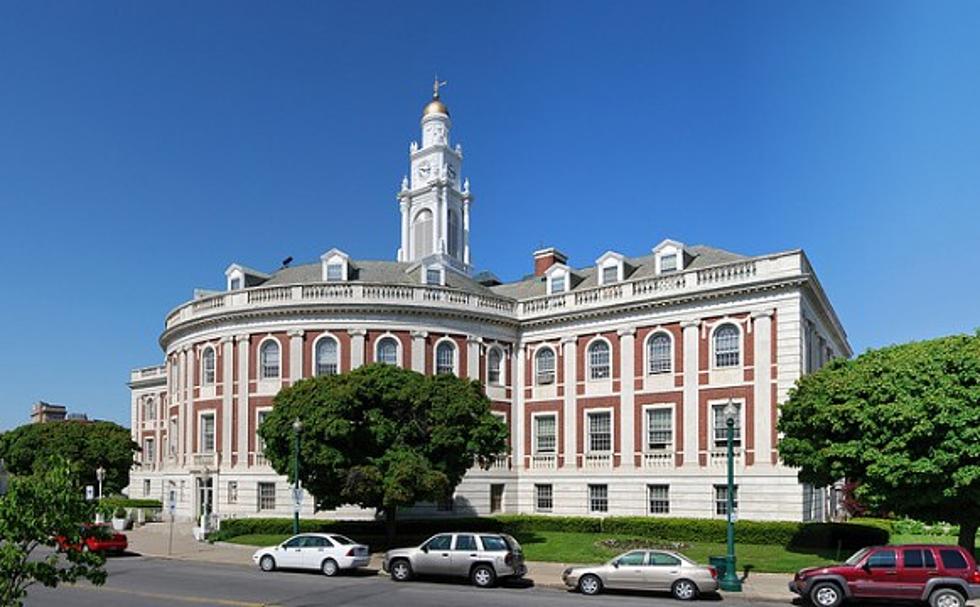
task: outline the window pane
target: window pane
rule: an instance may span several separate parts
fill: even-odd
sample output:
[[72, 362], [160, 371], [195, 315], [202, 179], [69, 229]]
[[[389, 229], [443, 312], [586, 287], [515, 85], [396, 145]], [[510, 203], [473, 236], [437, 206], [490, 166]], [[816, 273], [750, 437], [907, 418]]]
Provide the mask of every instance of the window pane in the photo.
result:
[[535, 506], [537, 511], [542, 512], [550, 512], [553, 507], [553, 489], [552, 485], [535, 485], [535, 491], [536, 501]]
[[536, 355], [536, 383], [539, 385], [546, 385], [554, 383], [555, 379], [555, 352], [549, 348], [541, 348]]
[[[717, 485], [714, 487], [715, 491], [715, 506], [717, 515], [727, 515], [728, 509], [728, 496], [727, 485]], [[733, 495], [733, 506], [736, 511], [738, 508], [738, 486], [735, 484]]]
[[608, 489], [607, 485], [588, 485], [589, 497], [589, 508], [590, 512], [608, 512]]
[[440, 535], [433, 538], [428, 544], [429, 550], [449, 550], [451, 545], [452, 535]]
[[261, 378], [266, 379], [278, 379], [280, 375], [279, 368], [279, 347], [277, 342], [273, 341], [267, 341], [262, 345], [260, 354], [261, 370]]
[[611, 435], [611, 412], [588, 413], [589, 451], [600, 452], [608, 452], [612, 450]]
[[922, 568], [924, 567], [922, 550], [903, 550], [903, 564], [905, 568]]
[[594, 380], [601, 379], [606, 379], [610, 377], [610, 350], [608, 344], [602, 341], [596, 341], [589, 348], [589, 377]]
[[499, 385], [501, 382], [501, 368], [502, 356], [500, 350], [496, 348], [490, 350], [488, 357], [488, 383], [495, 385]]
[[677, 254], [669, 254], [661, 257], [661, 272], [669, 272], [677, 270]]
[[259, 510], [275, 510], [275, 483], [258, 483], [258, 506]]
[[536, 453], [555, 453], [556, 449], [556, 417], [552, 415], [547, 416], [541, 416], [535, 417], [535, 431]]
[[343, 268], [342, 264], [332, 263], [327, 265], [327, 281], [339, 281], [343, 280]]
[[392, 365], [397, 365], [397, 343], [394, 338], [388, 337], [384, 337], [378, 341], [376, 360], [380, 363]]
[[666, 514], [670, 512], [669, 489], [669, 485], [648, 485], [649, 514]]
[[[728, 404], [717, 404], [712, 406], [713, 418], [713, 431], [715, 448], [727, 448], [727, 418], [724, 411]], [[733, 403], [737, 411], [734, 418], [735, 422], [733, 429], [733, 444], [736, 448], [740, 446], [741, 432], [741, 403]]]
[[619, 564], [625, 566], [641, 566], [645, 564], [646, 557], [646, 553], [641, 551], [634, 551], [626, 554], [619, 558]]
[[485, 535], [480, 537], [482, 543], [485, 551], [506, 551], [510, 549], [507, 543], [503, 537], [495, 536], [487, 536]]
[[604, 267], [602, 271], [603, 284], [606, 285], [614, 283], [618, 281], [618, 266], [614, 265]]
[[212, 385], [215, 381], [215, 351], [211, 348], [205, 348], [203, 355], [203, 361], [202, 365], [203, 369], [203, 385]]
[[681, 565], [680, 559], [668, 554], [656, 552], [649, 552], [649, 562], [651, 566], [676, 566]]
[[648, 373], [653, 374], [668, 373], [672, 371], [671, 346], [670, 338], [666, 334], [659, 333], [652, 336], [648, 343]]
[[466, 551], [474, 551], [477, 549], [475, 537], [471, 535], [459, 535], [456, 537], [455, 550]]
[[436, 357], [437, 357], [436, 366], [436, 374], [453, 374], [455, 371], [455, 348], [451, 343], [445, 342], [441, 342], [437, 348]]
[[731, 367], [740, 365], [740, 356], [739, 333], [738, 329], [734, 325], [726, 324], [716, 330], [714, 335], [715, 363], [715, 367]]
[[880, 550], [870, 556], [868, 562], [869, 567], [874, 568], [882, 568], [889, 569], [897, 567], [896, 558], [896, 552], [893, 550]]
[[944, 568], [956, 570], [965, 569], [968, 567], [967, 562], [963, 555], [958, 550], [948, 549], [940, 549], [940, 557]]
[[673, 410], [670, 408], [656, 408], [647, 410], [647, 450], [659, 450], [667, 448], [672, 444], [672, 420]]
[[214, 434], [215, 428], [214, 424], [215, 420], [214, 415], [209, 414], [201, 416], [201, 430], [200, 451], [203, 453], [210, 453], [214, 451], [215, 442], [215, 438]]
[[333, 375], [337, 374], [339, 370], [338, 359], [338, 346], [336, 341], [330, 337], [324, 337], [317, 342], [316, 353], [316, 375]]
[[551, 282], [551, 294], [556, 294], [561, 293], [565, 291], [565, 277], [563, 274], [559, 274], [552, 277]]

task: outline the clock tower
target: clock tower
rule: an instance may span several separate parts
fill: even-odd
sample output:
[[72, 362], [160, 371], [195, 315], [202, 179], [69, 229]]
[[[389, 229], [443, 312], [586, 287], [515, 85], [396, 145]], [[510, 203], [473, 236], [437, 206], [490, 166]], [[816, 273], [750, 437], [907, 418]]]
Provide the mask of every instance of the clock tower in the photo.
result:
[[398, 252], [398, 260], [408, 262], [440, 263], [459, 272], [468, 274], [471, 269], [469, 242], [470, 208], [473, 198], [469, 190], [469, 180], [461, 181], [462, 148], [459, 144], [450, 147], [451, 122], [448, 107], [441, 101], [439, 90], [445, 83], [435, 79], [432, 100], [423, 108], [421, 120], [422, 143], [412, 142], [410, 149], [410, 162], [411, 174], [403, 179], [398, 197], [401, 214], [401, 246]]

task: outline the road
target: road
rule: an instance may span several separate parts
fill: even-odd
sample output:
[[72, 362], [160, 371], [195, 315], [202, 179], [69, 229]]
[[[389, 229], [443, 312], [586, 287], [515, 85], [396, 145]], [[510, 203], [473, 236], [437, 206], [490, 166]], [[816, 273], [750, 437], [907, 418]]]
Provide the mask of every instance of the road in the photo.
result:
[[[328, 578], [315, 573], [291, 572], [263, 573], [250, 567], [134, 556], [111, 558], [106, 566], [110, 576], [103, 587], [94, 587], [85, 583], [53, 589], [32, 587], [26, 603], [28, 607], [171, 607], [185, 605], [224, 607], [341, 607], [582, 607], [644, 607], [677, 606], [678, 602], [666, 596], [623, 594], [586, 597], [558, 589], [514, 586], [484, 590], [451, 581], [419, 581], [397, 583], [373, 571]], [[785, 607], [789, 604], [752, 601], [728, 597], [708, 597], [700, 604], [737, 607]]]

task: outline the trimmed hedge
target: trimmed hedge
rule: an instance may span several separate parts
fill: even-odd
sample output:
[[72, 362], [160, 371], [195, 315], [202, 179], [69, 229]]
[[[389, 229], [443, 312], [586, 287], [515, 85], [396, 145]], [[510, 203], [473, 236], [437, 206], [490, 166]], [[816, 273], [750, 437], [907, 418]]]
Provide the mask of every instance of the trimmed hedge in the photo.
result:
[[114, 509], [121, 507], [127, 508], [162, 509], [162, 501], [153, 499], [133, 499], [120, 496], [103, 497], [99, 503], [102, 506]]
[[[518, 515], [503, 515], [499, 517], [407, 519], [398, 521], [399, 534], [430, 535], [435, 533], [467, 530], [509, 533], [518, 537], [536, 532], [568, 532], [627, 535], [669, 542], [698, 542], [721, 543], [726, 541], [726, 521], [718, 519], [700, 519], [633, 517], [614, 517], [604, 518]], [[784, 521], [738, 521], [736, 525], [736, 538], [740, 543], [789, 546], [805, 548], [854, 549], [869, 545], [888, 544], [889, 530], [876, 526], [845, 523], [803, 523]], [[210, 534], [209, 539], [219, 541], [242, 535], [262, 534], [287, 535], [292, 533], [292, 519], [246, 518], [223, 520], [220, 530]], [[300, 520], [300, 532], [330, 532], [351, 535], [380, 536], [385, 534], [383, 522], [373, 520], [355, 521], [312, 520]]]

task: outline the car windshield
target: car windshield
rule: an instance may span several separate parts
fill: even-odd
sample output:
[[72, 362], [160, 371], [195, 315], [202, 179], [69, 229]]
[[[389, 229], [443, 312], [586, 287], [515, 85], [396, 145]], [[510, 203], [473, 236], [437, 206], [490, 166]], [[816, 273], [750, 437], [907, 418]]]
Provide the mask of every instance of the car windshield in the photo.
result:
[[334, 541], [341, 545], [350, 545], [355, 543], [354, 541], [344, 536], [338, 535], [331, 535], [330, 538]]
[[862, 548], [855, 553], [845, 561], [845, 564], [852, 566], [857, 565], [864, 557], [870, 549], [868, 548]]

